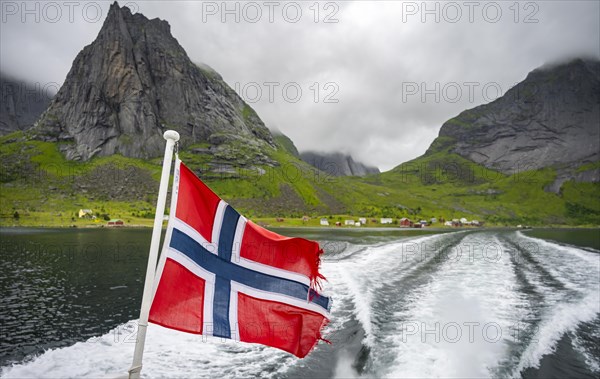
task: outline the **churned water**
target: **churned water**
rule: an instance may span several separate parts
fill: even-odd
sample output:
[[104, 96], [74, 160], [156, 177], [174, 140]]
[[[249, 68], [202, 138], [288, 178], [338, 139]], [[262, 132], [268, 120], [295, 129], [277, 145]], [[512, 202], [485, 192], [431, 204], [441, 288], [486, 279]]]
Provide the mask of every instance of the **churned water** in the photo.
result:
[[[482, 230], [445, 233], [381, 230], [333, 230], [299, 229], [279, 231], [319, 240], [326, 251], [321, 268], [328, 280], [324, 289], [335, 299], [325, 335], [332, 345], [322, 343], [303, 361], [273, 348], [187, 334], [149, 325], [143, 371], [144, 377], [411, 377], [599, 377], [600, 373], [600, 252], [589, 246], [576, 246], [581, 230], [553, 241], [518, 231], [502, 230]], [[2, 326], [0, 353], [1, 376], [6, 378], [39, 377], [110, 377], [124, 374], [131, 363], [150, 233], [146, 230], [47, 230], [21, 229], [1, 231], [2, 257], [0, 319]]]

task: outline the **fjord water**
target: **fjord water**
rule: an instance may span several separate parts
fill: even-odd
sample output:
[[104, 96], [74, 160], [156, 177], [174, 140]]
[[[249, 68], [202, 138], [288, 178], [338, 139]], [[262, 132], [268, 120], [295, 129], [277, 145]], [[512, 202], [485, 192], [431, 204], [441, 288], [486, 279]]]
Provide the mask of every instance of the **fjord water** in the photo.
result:
[[[334, 299], [332, 318], [325, 335], [332, 345], [322, 343], [303, 361], [272, 348], [181, 333], [150, 325], [143, 371], [144, 377], [361, 377], [599, 377], [600, 368], [600, 253], [597, 249], [598, 230], [551, 231], [482, 230], [439, 233], [433, 231], [280, 229], [281, 234], [302, 236], [320, 241], [326, 250], [321, 269], [329, 281], [324, 288]], [[12, 229], [0, 231], [3, 269], [0, 274], [0, 367], [1, 377], [108, 377], [123, 373], [130, 366], [149, 241], [150, 230], [62, 230]]]

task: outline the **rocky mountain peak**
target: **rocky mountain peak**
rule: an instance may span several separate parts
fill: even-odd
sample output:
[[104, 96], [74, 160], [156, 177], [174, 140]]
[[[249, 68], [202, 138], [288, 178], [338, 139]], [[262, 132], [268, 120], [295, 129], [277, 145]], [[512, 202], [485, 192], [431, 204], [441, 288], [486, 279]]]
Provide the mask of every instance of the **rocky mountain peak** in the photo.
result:
[[539, 169], [546, 167], [556, 167], [565, 172], [587, 163], [597, 162], [600, 158], [600, 62], [596, 59], [575, 59], [570, 61], [541, 67], [529, 73], [525, 80], [513, 87], [503, 96], [490, 103], [465, 111], [442, 125], [439, 136], [432, 144], [426, 154], [447, 150], [490, 168], [506, 173]]
[[87, 160], [95, 156], [111, 155], [117, 153], [128, 157], [147, 158], [161, 155], [164, 148], [162, 134], [165, 129], [175, 129], [180, 133], [182, 146], [213, 141], [234, 140], [257, 147], [274, 145], [272, 136], [255, 112], [217, 75], [205, 65], [199, 66], [191, 62], [184, 49], [172, 35], [170, 25], [161, 19], [150, 20], [141, 14], [134, 14], [126, 7], [121, 7], [115, 2], [111, 7], [97, 38], [77, 55], [63, 85], [46, 111], [32, 130], [34, 138], [61, 143], [61, 149], [69, 159]]
[[110, 7], [108, 14], [99, 33], [98, 38], [108, 39], [109, 40], [130, 39], [134, 44], [149, 35], [155, 35], [168, 44], [173, 48], [177, 49], [179, 53], [186, 55], [184, 50], [178, 43], [176, 39], [172, 36], [170, 24], [167, 21], [156, 18], [150, 20], [140, 13], [132, 14], [130, 9], [126, 6], [120, 7], [116, 1]]
[[533, 70], [526, 78], [530, 80], [536, 80], [536, 77], [543, 77], [547, 75], [557, 76], [561, 73], [571, 78], [584, 77], [589, 75], [597, 80], [600, 80], [600, 65], [598, 59], [592, 58], [576, 58], [558, 62], [548, 63], [540, 67]]

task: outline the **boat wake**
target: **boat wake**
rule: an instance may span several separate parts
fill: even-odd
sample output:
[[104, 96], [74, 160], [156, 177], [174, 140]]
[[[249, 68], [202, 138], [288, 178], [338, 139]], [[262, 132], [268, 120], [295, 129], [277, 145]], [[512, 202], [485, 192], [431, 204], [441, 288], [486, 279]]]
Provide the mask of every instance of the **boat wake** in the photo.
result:
[[[323, 272], [329, 281], [325, 289], [334, 299], [331, 322], [324, 332], [331, 345], [322, 343], [306, 358], [301, 360], [272, 348], [181, 333], [153, 325], [149, 326], [143, 372], [145, 377], [316, 377], [534, 377], [540, 374], [597, 377], [600, 373], [600, 351], [596, 345], [600, 335], [600, 256], [597, 252], [529, 237], [519, 232], [484, 232], [450, 233], [409, 238], [377, 245], [360, 245], [345, 243], [328, 252], [323, 261]], [[124, 374], [131, 363], [136, 333], [136, 321], [130, 321], [105, 334], [64, 348], [54, 349], [1, 369], [1, 376], [8, 378], [35, 377], [112, 377]]]

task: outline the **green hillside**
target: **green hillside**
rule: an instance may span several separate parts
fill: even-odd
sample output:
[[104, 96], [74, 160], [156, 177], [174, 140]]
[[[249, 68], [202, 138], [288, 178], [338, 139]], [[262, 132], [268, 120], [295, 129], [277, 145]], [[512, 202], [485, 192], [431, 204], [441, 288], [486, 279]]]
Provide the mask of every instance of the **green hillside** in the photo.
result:
[[548, 192], [544, 189], [556, 179], [556, 170], [549, 168], [506, 175], [486, 168], [463, 158], [458, 155], [442, 151], [424, 156], [403, 164], [390, 171], [368, 179], [368, 182], [398, 189], [411, 194], [418, 199], [414, 204], [408, 201], [404, 204], [412, 209], [416, 205], [421, 207], [421, 214], [438, 213], [447, 219], [460, 217], [475, 218], [496, 225], [528, 224], [533, 225], [600, 225], [600, 200], [597, 195], [600, 191], [600, 183], [578, 183], [570, 180], [564, 184], [559, 194]]
[[[1, 225], [69, 225], [82, 222], [75, 215], [81, 208], [94, 210], [102, 218], [95, 223], [102, 223], [104, 218], [123, 218], [128, 224], [149, 225], [152, 219], [162, 159], [158, 158], [146, 161], [114, 155], [109, 157], [95, 158], [87, 162], [77, 162], [67, 161], [60, 152], [57, 144], [30, 140], [20, 131], [0, 138], [0, 160], [2, 164], [0, 192]], [[214, 163], [216, 158], [212, 152], [193, 152], [203, 149], [201, 145], [193, 145], [180, 153], [181, 159], [201, 177], [217, 193], [249, 217], [301, 217], [305, 215], [352, 213], [352, 199], [367, 203], [375, 186], [346, 179], [334, 178], [313, 168], [292, 155], [282, 145], [264, 152], [268, 157], [266, 164], [246, 165], [247, 154], [254, 155], [253, 147], [239, 144], [234, 140], [226, 143], [227, 157], [223, 157], [222, 165]]]
[[[401, 165], [391, 171], [366, 177], [332, 177], [303, 162], [289, 152], [289, 147], [278, 142], [278, 147], [262, 152], [269, 158], [264, 162], [276, 162], [255, 165], [235, 164], [238, 157], [242, 163], [248, 147], [233, 141], [227, 147], [227, 161], [221, 166], [215, 165], [213, 155], [201, 146], [191, 146], [180, 153], [181, 159], [190, 167], [217, 193], [248, 217], [271, 222], [274, 218], [285, 218], [287, 223], [300, 223], [294, 220], [306, 215], [313, 219], [306, 224], [315, 225], [319, 217], [328, 217], [334, 222], [349, 217], [408, 217], [414, 220], [436, 218], [464, 218], [484, 221], [488, 225], [600, 225], [600, 184], [566, 182], [559, 194], [548, 193], [543, 189], [555, 179], [556, 171], [549, 169], [506, 175], [484, 168], [457, 155], [442, 151], [427, 155]], [[143, 160], [118, 156], [95, 158], [87, 162], [67, 161], [54, 143], [29, 140], [21, 131], [0, 138], [0, 159], [2, 166], [0, 177], [0, 226], [27, 225], [63, 226], [92, 224], [103, 225], [108, 218], [122, 218], [128, 225], [151, 225], [162, 158]], [[81, 220], [76, 215], [80, 208], [92, 209], [98, 220]]]

